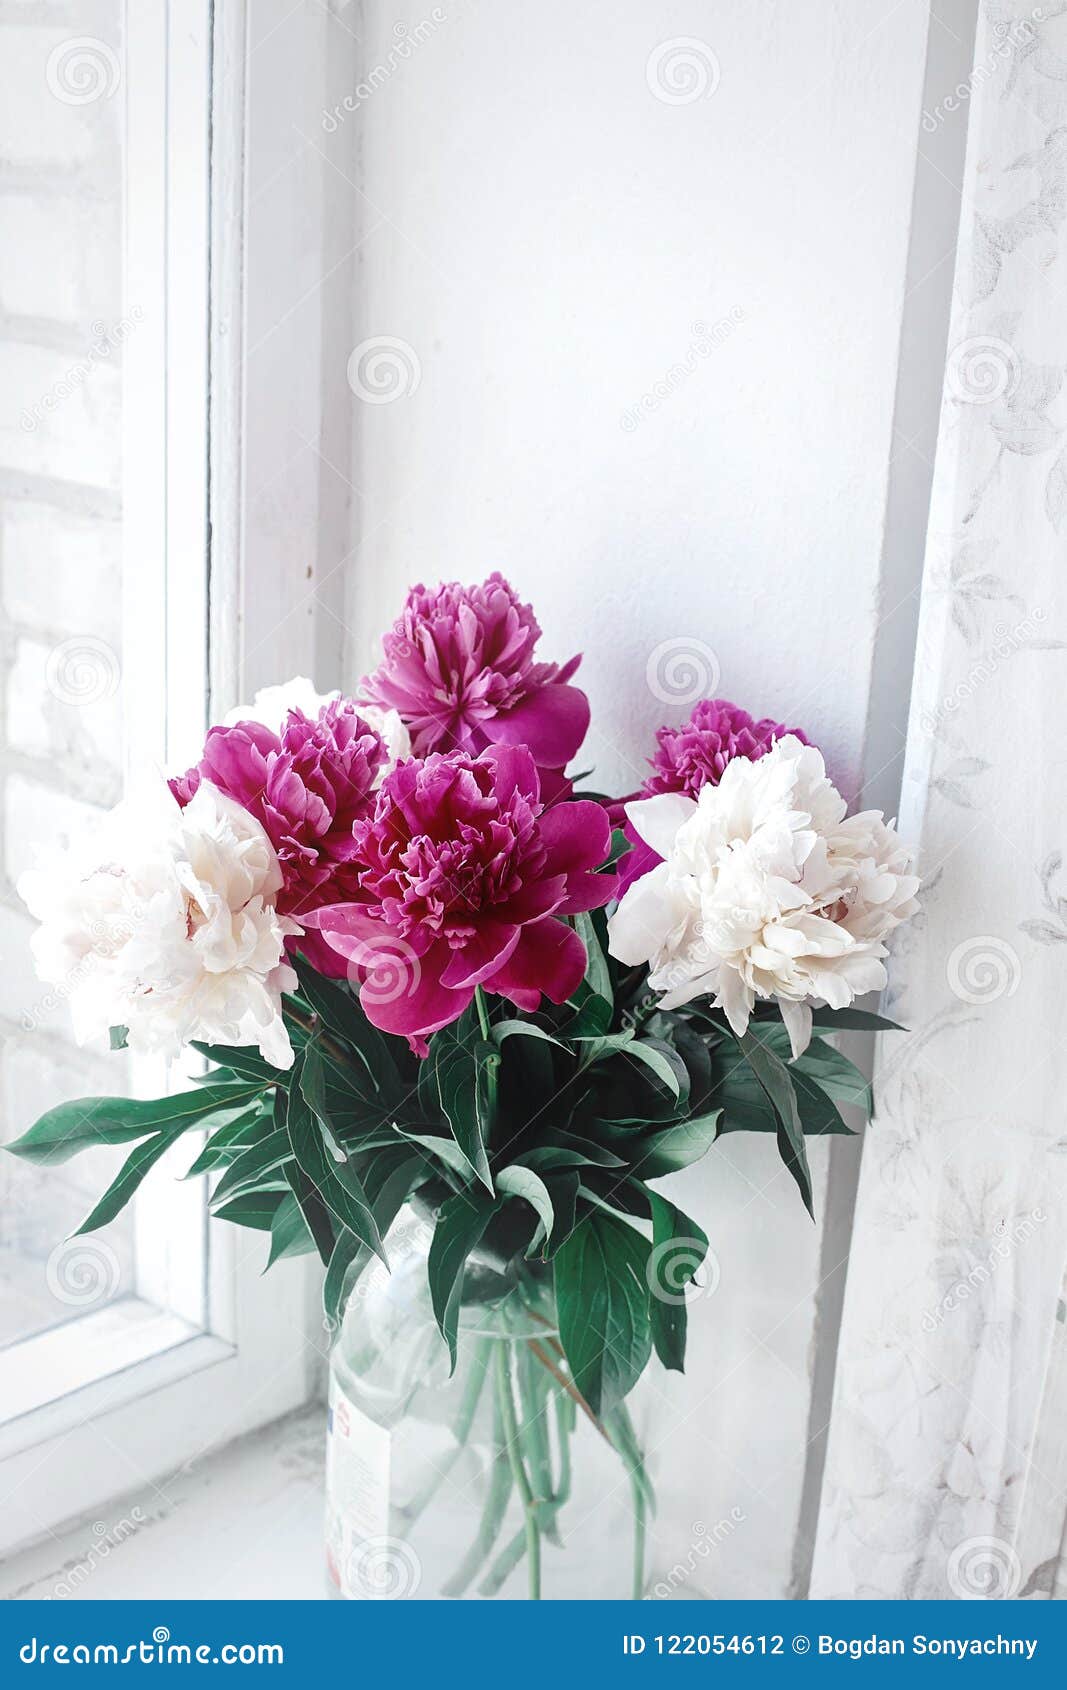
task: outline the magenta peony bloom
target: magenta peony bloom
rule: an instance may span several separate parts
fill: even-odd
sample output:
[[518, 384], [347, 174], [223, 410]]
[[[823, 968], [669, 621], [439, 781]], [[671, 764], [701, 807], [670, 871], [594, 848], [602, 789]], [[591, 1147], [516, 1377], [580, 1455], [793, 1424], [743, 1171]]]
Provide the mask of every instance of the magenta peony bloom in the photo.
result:
[[[634, 798], [645, 798], [661, 793], [680, 792], [694, 799], [703, 786], [719, 784], [727, 764], [739, 756], [753, 762], [764, 756], [775, 742], [789, 733], [805, 744], [809, 743], [802, 732], [769, 719], [755, 720], [748, 712], [724, 699], [700, 700], [686, 723], [681, 728], [662, 727], [657, 732], [658, 748], [651, 762], [653, 771]], [[620, 861], [620, 893], [659, 862], [659, 858], [626, 821], [624, 830], [633, 847]]]
[[[480, 586], [464, 587], [454, 582], [429, 590], [419, 584], [410, 591], [401, 618], [383, 640], [384, 661], [361, 685], [365, 702], [397, 711], [410, 733], [416, 756], [457, 749], [476, 754], [495, 743], [527, 746], [538, 769], [560, 771], [577, 751], [589, 725], [589, 704], [584, 692], [568, 684], [581, 659], [576, 656], [563, 666], [534, 662], [533, 652], [541, 632], [533, 614], [499, 573], [494, 573]], [[559, 781], [545, 789], [545, 796], [555, 796]]]
[[184, 776], [170, 781], [171, 790], [184, 806], [204, 779], [238, 802], [262, 824], [278, 856], [284, 882], [278, 901], [279, 911], [302, 921], [308, 910], [355, 895], [359, 882], [353, 824], [372, 813], [375, 799], [374, 784], [388, 755], [381, 736], [361, 717], [352, 701], [340, 699], [329, 702], [314, 718], [290, 709], [278, 735], [260, 722], [246, 721], [230, 727], [214, 727], [208, 734], [201, 762]]
[[718, 784], [727, 764], [738, 756], [754, 762], [763, 756], [778, 739], [790, 734], [807, 744], [804, 734], [770, 719], [755, 720], [748, 712], [724, 699], [699, 701], [688, 720], [681, 728], [662, 727], [657, 733], [658, 749], [652, 760], [653, 772], [640, 791], [643, 798], [662, 792], [682, 792], [694, 798], [705, 784]]
[[354, 824], [361, 866], [360, 901], [319, 909], [306, 920], [350, 965], [367, 1017], [383, 1031], [406, 1036], [422, 1051], [424, 1037], [457, 1019], [472, 1001], [477, 986], [506, 997], [526, 1012], [537, 1009], [542, 993], [561, 1004], [575, 991], [586, 969], [585, 945], [561, 917], [600, 907], [616, 894], [616, 876], [593, 872], [609, 855], [610, 827], [605, 810], [591, 799], [543, 806], [537, 769], [527, 748], [499, 746], [475, 756], [457, 751], [399, 762], [382, 783], [373, 819]]

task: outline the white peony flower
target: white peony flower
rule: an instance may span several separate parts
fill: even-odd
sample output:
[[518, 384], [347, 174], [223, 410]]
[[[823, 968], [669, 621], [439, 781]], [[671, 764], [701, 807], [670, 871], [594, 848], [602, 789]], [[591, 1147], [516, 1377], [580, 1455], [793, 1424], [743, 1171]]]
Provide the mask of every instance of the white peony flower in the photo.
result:
[[237, 706], [226, 715], [222, 725], [233, 726], [243, 721], [255, 721], [277, 733], [290, 710], [298, 710], [311, 719], [316, 718], [322, 709], [342, 696], [337, 689], [324, 695], [319, 693], [310, 679], [304, 676], [296, 676], [282, 684], [262, 688], [255, 693], [251, 704]]
[[841, 1009], [859, 995], [885, 986], [885, 936], [918, 908], [910, 854], [878, 811], [846, 818], [846, 804], [828, 778], [820, 752], [789, 735], [756, 762], [738, 757], [729, 763], [718, 786], [706, 785], [696, 799], [669, 793], [628, 803], [626, 813], [637, 832], [664, 861], [629, 887], [609, 923], [610, 952], [627, 965], [650, 964], [649, 982], [668, 1009], [711, 993], [737, 1033], [744, 1033], [757, 998], [778, 1001], [796, 1057], [810, 1041], [813, 1002]]
[[76, 1036], [81, 1043], [104, 1034], [111, 1025], [126, 1025], [131, 1049], [174, 1057], [189, 1040], [257, 1046], [266, 1060], [283, 1069], [293, 1065], [293, 1052], [282, 1016], [281, 993], [296, 988], [296, 975], [285, 961], [284, 938], [302, 930], [273, 907], [282, 879], [274, 849], [258, 821], [206, 781], [183, 810], [163, 785], [144, 803], [128, 800], [103, 819], [100, 828], [46, 866], [21, 876], [18, 892], [41, 925], [32, 942], [39, 974], [69, 999]]
[[374, 784], [376, 788], [381, 785], [385, 777], [397, 762], [412, 755], [410, 735], [397, 710], [385, 709], [375, 705], [361, 704], [357, 707], [364, 719], [382, 736], [389, 760], [380, 768]]
[[[250, 705], [239, 706], [227, 714], [223, 725], [232, 726], [243, 721], [257, 722], [278, 732], [290, 710], [297, 709], [313, 720], [325, 706], [341, 697], [339, 690], [319, 695], [309, 677], [297, 676], [284, 684], [260, 689]], [[375, 790], [398, 760], [411, 755], [410, 736], [397, 710], [358, 703], [359, 712], [368, 725], [380, 734], [386, 748], [388, 760], [380, 769], [374, 783]]]

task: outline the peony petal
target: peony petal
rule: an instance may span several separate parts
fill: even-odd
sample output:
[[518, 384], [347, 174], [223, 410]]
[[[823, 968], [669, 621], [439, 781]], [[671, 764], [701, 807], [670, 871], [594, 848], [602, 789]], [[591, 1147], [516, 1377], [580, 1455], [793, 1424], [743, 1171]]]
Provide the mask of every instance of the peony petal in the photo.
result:
[[573, 782], [567, 778], [562, 769], [540, 767], [539, 772], [542, 804], [547, 808], [568, 800], [573, 796]]
[[252, 744], [265, 758], [270, 752], [279, 750], [280, 742], [278, 733], [263, 723], [252, 719], [247, 719], [228, 726], [214, 726], [208, 732], [205, 743], [205, 749], [222, 754], [227, 746], [239, 741], [242, 737]]
[[666, 859], [670, 856], [678, 830], [696, 813], [697, 805], [694, 800], [680, 793], [666, 793], [625, 804], [626, 816], [641, 839], [661, 858]]
[[510, 957], [519, 941], [522, 930], [520, 926], [484, 918], [479, 923], [475, 934], [461, 947], [453, 951], [441, 974], [441, 983], [452, 991], [480, 984]]
[[[717, 991], [722, 970], [716, 963], [710, 969], [681, 980], [672, 988], [668, 986], [660, 999], [660, 1007], [665, 1010], [679, 1008], [702, 996], [711, 995]], [[654, 978], [651, 974], [648, 981], [652, 984]], [[658, 990], [658, 975], [656, 978]]]
[[474, 998], [474, 987], [451, 991], [442, 984], [427, 954], [427, 968], [412, 972], [405, 989], [396, 994], [369, 979], [360, 990], [360, 1002], [369, 1021], [382, 1031], [410, 1038], [425, 1037], [458, 1019]]
[[375, 916], [369, 906], [355, 903], [346, 903], [325, 906], [302, 914], [300, 920], [305, 929], [315, 929], [321, 932], [326, 940], [337, 949], [341, 949], [340, 941], [350, 938], [355, 942], [372, 942], [381, 935], [385, 926], [381, 919]]
[[505, 802], [517, 791], [535, 803], [540, 800], [540, 782], [536, 765], [528, 748], [524, 745], [506, 743], [489, 747], [484, 755], [495, 765], [496, 775], [494, 786], [498, 798]]
[[632, 825], [627, 821], [623, 830], [632, 847], [617, 861], [618, 879], [618, 892], [620, 897], [640, 878], [662, 861], [658, 854], [641, 839], [637, 835]]
[[483, 724], [484, 731], [493, 742], [528, 746], [538, 764], [563, 768], [576, 753], [589, 727], [590, 707], [586, 695], [577, 687], [553, 682], [532, 691], [512, 709], [498, 714]]
[[293, 1066], [295, 1058], [291, 1042], [283, 1019], [280, 1013], [274, 1016], [266, 1026], [251, 1035], [265, 1061], [285, 1072]]
[[557, 1004], [565, 1002], [577, 988], [584, 976], [587, 964], [585, 946], [576, 932], [555, 918], [549, 917], [523, 927], [518, 944], [502, 968], [485, 981], [486, 989], [510, 998], [520, 1008], [530, 1012], [537, 1009], [542, 992]]
[[811, 1005], [806, 1002], [796, 1002], [777, 995], [776, 1000], [784, 1023], [789, 1034], [792, 1056], [795, 1061], [807, 1048], [812, 1035], [813, 1020]]
[[659, 948], [676, 921], [676, 913], [668, 892], [669, 872], [666, 863], [661, 863], [630, 886], [608, 924], [609, 950], [611, 955], [629, 966], [647, 962]]
[[541, 838], [549, 853], [544, 873], [552, 875], [599, 868], [608, 856], [611, 844], [611, 825], [606, 810], [596, 801], [581, 799], [555, 805], [541, 816], [539, 827]]
[[315, 970], [329, 979], [346, 979], [349, 973], [348, 962], [329, 942], [324, 934], [316, 932], [307, 932], [297, 940], [290, 940], [287, 945], [291, 953], [300, 952]]
[[523, 925], [540, 917], [557, 912], [567, 896], [568, 884], [566, 875], [559, 874], [547, 879], [527, 883], [503, 903], [497, 906], [498, 918], [510, 924]]
[[747, 1031], [752, 1007], [752, 994], [737, 970], [731, 967], [725, 966], [720, 970], [718, 1004], [722, 1007], [732, 1030], [739, 1038]]
[[555, 677], [556, 683], [564, 683], [568, 682], [580, 666], [582, 659], [582, 653], [577, 653], [560, 667]]
[[571, 915], [603, 907], [617, 896], [619, 883], [617, 875], [609, 872], [594, 873], [590, 872], [570, 876], [566, 898], [559, 907], [558, 914]]

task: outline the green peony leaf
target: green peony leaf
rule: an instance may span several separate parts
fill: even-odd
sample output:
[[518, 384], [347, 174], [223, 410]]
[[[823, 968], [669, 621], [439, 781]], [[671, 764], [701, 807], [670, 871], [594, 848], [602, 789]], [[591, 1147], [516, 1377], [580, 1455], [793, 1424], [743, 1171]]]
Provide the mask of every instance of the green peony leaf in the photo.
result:
[[472, 1009], [468, 1009], [464, 1016], [433, 1036], [428, 1061], [432, 1062], [439, 1106], [471, 1170], [491, 1195], [493, 1188], [487, 1154], [492, 1124], [493, 1075], [501, 1057], [497, 1045], [478, 1038]]
[[566, 1241], [574, 1230], [577, 1218], [577, 1205], [580, 1186], [580, 1176], [576, 1170], [563, 1170], [544, 1174], [544, 1182], [552, 1203], [555, 1218], [554, 1231], [551, 1239], [546, 1238], [542, 1254], [546, 1260], [550, 1259]]
[[270, 1268], [276, 1261], [313, 1252], [316, 1246], [297, 1201], [291, 1190], [287, 1190], [282, 1196], [270, 1222], [271, 1237], [268, 1258], [264, 1271]]
[[75, 1236], [94, 1231], [108, 1224], [133, 1196], [147, 1174], [185, 1130], [183, 1125], [166, 1130], [138, 1145], [126, 1160], [118, 1175], [77, 1230]]
[[[351, 1158], [335, 1157], [327, 1143], [329, 1123], [321, 1118], [314, 1104], [321, 1099], [323, 1082], [320, 1055], [316, 1042], [312, 1040], [297, 1060], [290, 1089], [287, 1114], [287, 1128], [294, 1157], [306, 1179], [335, 1218], [385, 1261], [381, 1237], [363, 1187], [354, 1169]], [[313, 1235], [316, 1230], [305, 1210]], [[295, 1190], [299, 1201], [302, 1192]]]
[[554, 1036], [534, 1022], [512, 1018], [507, 1018], [494, 1023], [491, 1028], [491, 1036], [494, 1043], [499, 1047], [510, 1037], [519, 1036], [541, 1040], [562, 1049], [566, 1047]]
[[624, 1159], [617, 1155], [609, 1148], [593, 1139], [556, 1129], [551, 1129], [545, 1132], [543, 1144], [517, 1158], [530, 1166], [542, 1167], [551, 1164], [536, 1159], [542, 1150], [551, 1151], [563, 1150], [570, 1153], [569, 1160], [573, 1166], [585, 1163], [605, 1167], [621, 1167], [625, 1165]]
[[901, 1025], [880, 1015], [851, 1007], [837, 1010], [825, 1007], [813, 1009], [813, 1023], [816, 1028], [837, 1031], [853, 1030], [864, 1031], [907, 1031]]
[[[380, 1234], [384, 1238], [413, 1189], [423, 1181], [427, 1169], [421, 1153], [412, 1153], [403, 1143], [394, 1143], [359, 1157], [360, 1176]], [[343, 1228], [331, 1255], [323, 1289], [323, 1305], [326, 1318], [336, 1324], [343, 1314], [347, 1296], [372, 1258], [373, 1252]]]
[[612, 830], [608, 857], [605, 860], [604, 867], [614, 866], [622, 857], [633, 849], [632, 842], [622, 829], [616, 828]]
[[706, 1114], [666, 1127], [659, 1131], [644, 1133], [635, 1139], [629, 1158], [634, 1173], [643, 1180], [655, 1179], [685, 1168], [701, 1158], [709, 1150], [717, 1135], [721, 1112], [718, 1108]]
[[374, 1091], [385, 1100], [395, 1100], [402, 1094], [403, 1088], [399, 1073], [385, 1036], [369, 1022], [357, 997], [342, 983], [327, 979], [310, 966], [302, 955], [298, 955], [295, 964], [303, 996], [326, 1029], [354, 1052], [363, 1065]]
[[838, 1101], [861, 1109], [869, 1119], [873, 1111], [873, 1097], [870, 1083], [860, 1069], [845, 1055], [821, 1039], [813, 1039], [805, 1052], [791, 1067], [799, 1070], [815, 1082], [828, 1095]]
[[625, 1126], [664, 1124], [689, 1112], [689, 1072], [676, 1049], [665, 1041], [633, 1038], [625, 1041], [611, 1034], [611, 1043], [616, 1046], [587, 1070], [594, 1089], [589, 1111], [595, 1118]]
[[592, 1210], [581, 1218], [553, 1260], [560, 1337], [576, 1386], [596, 1415], [617, 1407], [640, 1376], [650, 1356], [652, 1344], [647, 1273], [650, 1253], [648, 1242], [634, 1228], [603, 1210]]
[[626, 1049], [633, 1044], [636, 1036], [635, 1028], [629, 1027], [614, 1033], [571, 1035], [573, 1043], [579, 1046], [579, 1066], [584, 1069], [610, 1056]]
[[190, 1179], [230, 1163], [245, 1149], [254, 1144], [273, 1127], [273, 1109], [263, 1109], [258, 1102], [255, 1106], [238, 1114], [235, 1120], [213, 1132], [205, 1145], [186, 1173], [185, 1179]]
[[[689, 1078], [689, 1108], [694, 1113], [703, 1113], [710, 1103], [713, 1080], [713, 1063], [707, 1041], [685, 1021], [675, 1016], [669, 1030], [663, 1036], [670, 1039], [685, 1065]], [[653, 1018], [653, 1027], [659, 1018]]]
[[446, 1199], [439, 1212], [428, 1258], [428, 1273], [433, 1310], [442, 1335], [448, 1347], [452, 1373], [456, 1364], [459, 1313], [467, 1258], [479, 1243], [490, 1221], [500, 1208], [500, 1200], [492, 1199], [478, 1187]]
[[216, 1212], [216, 1219], [224, 1219], [234, 1224], [267, 1231], [271, 1230], [274, 1217], [284, 1199], [284, 1195], [274, 1192], [257, 1192], [237, 1197]]
[[[828, 1098], [850, 1103], [870, 1113], [871, 1100], [868, 1082], [857, 1067], [823, 1040], [815, 1038], [800, 1058], [790, 1060], [788, 1036], [781, 1024], [758, 1023], [758, 1036], [762, 1045], [770, 1049], [786, 1067], [792, 1083], [804, 1132], [810, 1136], [829, 1133], [846, 1135], [852, 1132]], [[715, 1053], [716, 1098], [723, 1108], [722, 1133], [737, 1131], [777, 1132], [779, 1120], [770, 1100], [740, 1048], [733, 1041]]]
[[220, 1180], [211, 1198], [214, 1204], [245, 1189], [255, 1189], [257, 1185], [267, 1185], [267, 1176], [282, 1168], [293, 1155], [288, 1130], [276, 1127], [236, 1157]]
[[555, 1216], [551, 1195], [543, 1179], [530, 1167], [516, 1163], [502, 1169], [497, 1175], [495, 1183], [497, 1191], [507, 1196], [524, 1199], [535, 1211], [544, 1227], [546, 1239], [551, 1239], [555, 1222]]
[[[335, 1221], [317, 1188], [295, 1159], [286, 1164], [285, 1172], [291, 1191], [297, 1202], [323, 1264], [328, 1266], [335, 1244]], [[218, 1215], [223, 1215], [226, 1211], [220, 1210]]]
[[466, 1181], [470, 1179], [472, 1171], [468, 1159], [452, 1137], [439, 1134], [420, 1134], [397, 1126], [396, 1132], [405, 1141], [420, 1147], [440, 1160], [447, 1167]]
[[133, 1141], [159, 1131], [174, 1131], [176, 1135], [224, 1111], [231, 1111], [230, 1119], [264, 1090], [260, 1083], [245, 1082], [239, 1085], [205, 1086], [196, 1091], [148, 1101], [117, 1097], [85, 1098], [64, 1103], [47, 1112], [22, 1137], [5, 1147], [10, 1152], [37, 1165], [58, 1165], [86, 1148]]
[[323, 1285], [322, 1300], [325, 1318], [330, 1328], [337, 1328], [343, 1315], [346, 1282], [351, 1268], [364, 1248], [354, 1234], [343, 1227], [338, 1235], [328, 1263]]
[[265, 1084], [287, 1084], [289, 1076], [263, 1059], [258, 1050], [252, 1047], [236, 1047], [209, 1044], [193, 1039], [191, 1047], [212, 1062], [246, 1080], [258, 1080]]
[[647, 1039], [633, 1041], [626, 1051], [627, 1058], [643, 1063], [666, 1088], [676, 1102], [683, 1107], [688, 1097], [689, 1075], [681, 1056], [667, 1043]]
[[814, 1221], [811, 1181], [796, 1097], [789, 1069], [757, 1031], [750, 1025], [749, 1030], [739, 1038], [738, 1043], [774, 1110], [778, 1124], [776, 1135], [780, 1154], [796, 1183], [809, 1214]]
[[614, 998], [610, 972], [605, 953], [601, 946], [592, 916], [587, 912], [572, 917], [575, 928], [586, 947], [587, 963], [585, 975], [570, 1002], [578, 1010], [575, 1019], [563, 1030], [568, 1038], [576, 1038], [586, 1035], [602, 1035], [609, 1031], [614, 1011]]
[[684, 1290], [694, 1278], [707, 1253], [708, 1241], [706, 1234], [690, 1217], [657, 1192], [646, 1189], [653, 1227], [653, 1247], [650, 1259], [650, 1315], [653, 1341], [658, 1357], [665, 1368], [683, 1373], [687, 1338], [687, 1313]]
[[795, 1062], [789, 1069], [802, 1128], [805, 1136], [839, 1135], [854, 1136], [853, 1131], [845, 1122], [838, 1108], [826, 1090]]
[[[559, 1144], [548, 1144], [535, 1146], [517, 1156], [513, 1165], [521, 1165], [542, 1173], [567, 1168], [598, 1165], [603, 1165], [603, 1161], [594, 1161], [594, 1156], [586, 1153], [586, 1147], [578, 1148], [577, 1140], [574, 1148]], [[602, 1155], [611, 1155], [611, 1166], [624, 1167], [624, 1162], [609, 1151]], [[595, 1153], [600, 1149], [597, 1145], [588, 1145], [588, 1149]]]

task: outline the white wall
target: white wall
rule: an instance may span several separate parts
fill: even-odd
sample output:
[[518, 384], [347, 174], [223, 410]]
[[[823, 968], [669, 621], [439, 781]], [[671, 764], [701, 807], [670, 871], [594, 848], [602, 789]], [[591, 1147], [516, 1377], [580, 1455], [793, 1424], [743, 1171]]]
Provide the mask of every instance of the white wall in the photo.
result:
[[[647, 666], [660, 644], [675, 641], [721, 673], [717, 689], [751, 708], [799, 723], [820, 742], [845, 789], [859, 786], [873, 657], [928, 9], [918, 0], [888, 10], [882, 0], [715, 3], [458, 4], [418, 13], [372, 0], [343, 12], [362, 44], [363, 75], [384, 68], [352, 112], [327, 119], [317, 144], [338, 157], [358, 125], [360, 240], [354, 340], [390, 335], [413, 347], [422, 373], [417, 389], [389, 404], [354, 403], [358, 539], [349, 571], [350, 672], [360, 673], [410, 581], [504, 570], [538, 608], [546, 657], [586, 651], [581, 677], [593, 701], [597, 783], [619, 791], [636, 785], [655, 725], [687, 713], [649, 688]], [[719, 1292], [694, 1310], [691, 1373], [660, 1407], [662, 1509], [654, 1563], [667, 1567], [733, 1509], [744, 1515], [712, 1558], [696, 1557], [692, 1593], [765, 1596], [789, 1591], [808, 1435], [816, 1285], [829, 1265], [770, 1144], [733, 1140], [687, 1181], [686, 1205], [704, 1220], [723, 1270]], [[654, 97], [646, 74], [650, 54], [676, 38], [697, 38], [716, 55], [722, 79], [708, 96], [680, 105]], [[655, 409], [640, 406], [699, 339], [693, 324], [731, 326]], [[388, 54], [399, 20], [431, 23], [406, 58]]]

